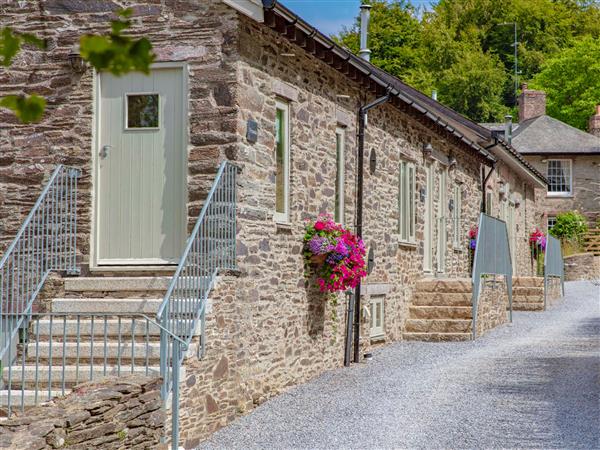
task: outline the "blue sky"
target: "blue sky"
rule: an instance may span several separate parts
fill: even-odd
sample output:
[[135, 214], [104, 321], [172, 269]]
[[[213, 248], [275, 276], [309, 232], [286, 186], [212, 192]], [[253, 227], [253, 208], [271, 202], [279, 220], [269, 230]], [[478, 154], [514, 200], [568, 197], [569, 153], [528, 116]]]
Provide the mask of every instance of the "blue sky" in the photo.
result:
[[[359, 12], [360, 0], [279, 0], [286, 6], [305, 20], [327, 35], [335, 34], [341, 30], [343, 26], [351, 27], [355, 18]], [[433, 0], [412, 0], [412, 4], [416, 6], [423, 6], [427, 7], [431, 4]]]

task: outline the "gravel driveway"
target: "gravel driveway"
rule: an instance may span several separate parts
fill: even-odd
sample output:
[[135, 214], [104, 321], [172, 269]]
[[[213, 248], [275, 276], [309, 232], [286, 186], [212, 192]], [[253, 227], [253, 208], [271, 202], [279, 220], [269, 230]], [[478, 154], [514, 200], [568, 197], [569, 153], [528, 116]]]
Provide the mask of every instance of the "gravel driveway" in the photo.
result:
[[587, 282], [566, 283], [566, 301], [545, 312], [515, 312], [513, 324], [500, 327], [473, 342], [451, 343], [398, 343], [379, 349], [370, 363], [329, 372], [311, 382], [295, 388], [263, 404], [250, 414], [212, 436], [200, 449], [292, 449], [485, 448], [533, 448], [600, 449], [600, 285]]

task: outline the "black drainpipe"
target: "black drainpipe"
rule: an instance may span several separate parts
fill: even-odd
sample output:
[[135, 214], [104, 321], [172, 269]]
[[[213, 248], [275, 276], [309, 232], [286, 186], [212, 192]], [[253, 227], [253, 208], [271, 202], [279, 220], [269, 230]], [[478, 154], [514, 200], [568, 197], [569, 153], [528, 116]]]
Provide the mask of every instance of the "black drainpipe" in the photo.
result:
[[[389, 86], [386, 94], [370, 103], [361, 107], [358, 112], [358, 118], [359, 122], [358, 127], [357, 176], [357, 195], [356, 218], [356, 234], [358, 238], [362, 238], [363, 207], [363, 181], [364, 159], [364, 146], [366, 119], [367, 112], [376, 107], [389, 101], [391, 95]], [[355, 289], [354, 296], [354, 355], [353, 359], [356, 364], [360, 361], [360, 324], [361, 304], [360, 300], [361, 296], [361, 283], [359, 282]], [[347, 338], [345, 365], [349, 366], [350, 346], [351, 338]], [[348, 320], [352, 320], [349, 316]]]

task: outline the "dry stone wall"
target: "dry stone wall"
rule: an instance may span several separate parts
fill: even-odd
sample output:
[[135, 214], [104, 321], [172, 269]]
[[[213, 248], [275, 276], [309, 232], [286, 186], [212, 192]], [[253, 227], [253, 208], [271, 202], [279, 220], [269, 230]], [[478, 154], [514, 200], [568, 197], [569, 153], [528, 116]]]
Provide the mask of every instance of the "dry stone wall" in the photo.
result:
[[482, 280], [481, 291], [477, 306], [477, 337], [481, 336], [492, 329], [508, 322], [509, 316], [507, 311], [509, 306], [508, 296], [504, 277], [500, 276], [488, 276]]
[[138, 449], [159, 448], [164, 431], [165, 415], [161, 408], [162, 404], [160, 393], [161, 379], [136, 375], [117, 378], [107, 378], [102, 381], [76, 386], [73, 392], [64, 397], [55, 399], [41, 406], [28, 409], [23, 413], [18, 413], [8, 420], [0, 421], [0, 447], [18, 450], [36, 450], [62, 448], [81, 450], [94, 448], [111, 449]]
[[600, 258], [591, 253], [584, 253], [575, 255], [565, 256], [564, 261], [565, 281], [592, 280], [600, 280]]

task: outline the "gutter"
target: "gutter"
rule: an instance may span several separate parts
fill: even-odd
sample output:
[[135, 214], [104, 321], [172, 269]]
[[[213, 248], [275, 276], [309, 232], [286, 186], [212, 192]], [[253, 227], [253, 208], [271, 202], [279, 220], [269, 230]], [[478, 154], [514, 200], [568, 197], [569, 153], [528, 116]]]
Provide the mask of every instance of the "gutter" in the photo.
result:
[[352, 53], [340, 46], [280, 3], [276, 0], [262, 0], [264, 10], [272, 12], [286, 20], [288, 26], [295, 26], [309, 37], [329, 51], [333, 53], [343, 61], [353, 66], [353, 68], [372, 81], [384, 91], [389, 92], [390, 97], [396, 98], [409, 106], [454, 136], [475, 151], [484, 158], [488, 167], [496, 162], [496, 158], [481, 146], [468, 138], [457, 130], [426, 106], [409, 98], [396, 88], [390, 86], [390, 83], [375, 73], [371, 65]]

